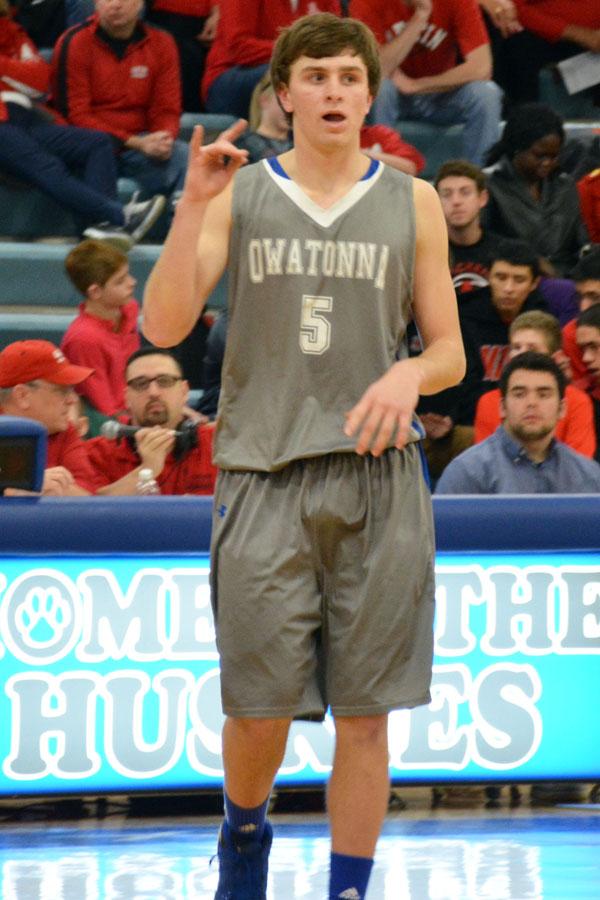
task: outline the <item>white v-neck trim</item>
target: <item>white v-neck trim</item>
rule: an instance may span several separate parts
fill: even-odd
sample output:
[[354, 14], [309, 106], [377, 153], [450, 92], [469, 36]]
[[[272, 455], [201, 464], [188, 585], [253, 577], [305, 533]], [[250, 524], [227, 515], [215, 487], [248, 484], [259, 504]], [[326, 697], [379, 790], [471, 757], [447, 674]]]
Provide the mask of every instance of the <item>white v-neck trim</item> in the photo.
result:
[[324, 209], [307, 196], [301, 188], [291, 179], [278, 174], [271, 166], [268, 159], [264, 159], [262, 163], [268, 174], [293, 203], [318, 224], [323, 227], [329, 227], [361, 199], [379, 179], [384, 169], [383, 163], [379, 162], [376, 170], [370, 177], [361, 179], [352, 186], [346, 195], [336, 202], [329, 209]]

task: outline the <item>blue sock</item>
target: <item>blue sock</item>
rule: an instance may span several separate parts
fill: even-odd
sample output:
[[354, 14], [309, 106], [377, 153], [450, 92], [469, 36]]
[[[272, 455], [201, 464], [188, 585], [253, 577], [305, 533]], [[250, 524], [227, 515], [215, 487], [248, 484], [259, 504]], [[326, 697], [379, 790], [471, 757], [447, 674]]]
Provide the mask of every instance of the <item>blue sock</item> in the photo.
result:
[[332, 852], [330, 866], [330, 877], [329, 900], [364, 900], [373, 864], [373, 860], [369, 858], [357, 857]]
[[264, 832], [266, 818], [269, 800], [269, 796], [260, 806], [253, 808], [246, 808], [236, 805], [225, 793], [224, 797], [225, 805], [225, 815], [227, 823], [232, 831], [236, 832], [236, 837], [246, 837], [252, 840], [261, 840]]

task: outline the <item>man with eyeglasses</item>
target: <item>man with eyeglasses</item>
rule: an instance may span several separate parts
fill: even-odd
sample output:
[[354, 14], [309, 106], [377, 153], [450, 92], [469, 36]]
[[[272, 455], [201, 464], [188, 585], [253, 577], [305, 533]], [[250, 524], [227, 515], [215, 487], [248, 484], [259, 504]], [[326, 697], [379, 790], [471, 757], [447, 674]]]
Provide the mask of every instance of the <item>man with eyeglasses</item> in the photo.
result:
[[100, 482], [98, 493], [104, 495], [135, 495], [140, 469], [145, 468], [151, 469], [162, 494], [213, 494], [216, 470], [212, 463], [212, 436], [214, 427], [199, 424], [188, 418], [186, 404], [189, 388], [178, 362], [169, 351], [152, 347], [145, 347], [130, 355], [125, 372], [126, 385], [125, 400], [129, 416], [127, 424], [139, 429], [133, 433], [118, 435], [116, 439], [108, 437], [96, 437], [86, 442], [89, 460]]
[[0, 410], [2, 414], [32, 419], [42, 424], [48, 430], [48, 454], [41, 494], [49, 496], [76, 496], [94, 493], [96, 485], [94, 474], [88, 462], [84, 444], [70, 420], [71, 410], [78, 398], [74, 388], [91, 375], [94, 369], [71, 364], [59, 348], [46, 340], [25, 340], [11, 343], [0, 354]]

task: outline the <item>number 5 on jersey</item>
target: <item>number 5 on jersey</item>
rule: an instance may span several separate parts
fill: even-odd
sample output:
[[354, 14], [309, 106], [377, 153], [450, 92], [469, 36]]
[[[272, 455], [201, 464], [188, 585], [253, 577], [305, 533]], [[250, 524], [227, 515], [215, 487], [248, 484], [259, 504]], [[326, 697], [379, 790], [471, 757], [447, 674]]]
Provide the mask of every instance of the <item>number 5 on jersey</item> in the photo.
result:
[[307, 354], [320, 355], [327, 351], [330, 345], [331, 331], [331, 324], [323, 314], [332, 312], [333, 298], [328, 296], [319, 296], [303, 295], [299, 341], [302, 352]]

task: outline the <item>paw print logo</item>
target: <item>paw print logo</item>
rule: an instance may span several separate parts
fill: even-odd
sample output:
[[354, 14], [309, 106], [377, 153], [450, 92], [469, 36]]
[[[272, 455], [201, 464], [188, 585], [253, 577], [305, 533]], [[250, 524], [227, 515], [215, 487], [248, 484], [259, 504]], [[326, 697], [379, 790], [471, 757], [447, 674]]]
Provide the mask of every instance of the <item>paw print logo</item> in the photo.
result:
[[80, 597], [76, 586], [68, 576], [54, 569], [31, 569], [14, 579], [7, 589], [0, 605], [0, 632], [8, 652], [25, 663], [35, 665], [46, 665], [61, 659], [74, 648], [80, 634]]
[[33, 588], [28, 591], [15, 613], [15, 624], [23, 642], [26, 646], [33, 650], [47, 649], [61, 642], [66, 631], [71, 624], [72, 618], [71, 605], [64, 598], [58, 586], [44, 588]]

